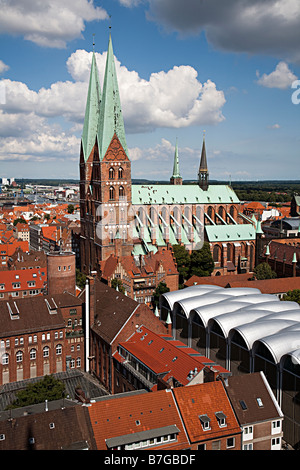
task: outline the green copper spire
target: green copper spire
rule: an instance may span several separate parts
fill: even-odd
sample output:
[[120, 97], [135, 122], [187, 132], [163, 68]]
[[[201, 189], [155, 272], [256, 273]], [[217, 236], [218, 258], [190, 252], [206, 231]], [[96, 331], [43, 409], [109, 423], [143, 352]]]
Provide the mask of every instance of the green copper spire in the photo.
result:
[[177, 138], [176, 140], [175, 153], [174, 158], [173, 173], [172, 177], [175, 178], [181, 178], [179, 167], [179, 160], [178, 151], [178, 147]]
[[101, 89], [99, 79], [99, 75], [97, 66], [96, 61], [95, 54], [93, 51], [89, 85], [87, 99], [84, 122], [82, 137], [82, 143], [85, 162], [88, 159], [93, 147], [95, 143], [97, 132], [99, 117], [99, 113], [101, 98]]
[[116, 72], [115, 67], [114, 56], [111, 37], [110, 34], [106, 62], [105, 74], [104, 78], [100, 111], [98, 132], [99, 152], [100, 159], [102, 161], [115, 132], [127, 156], [128, 152], [121, 106]]
[[205, 140], [205, 132], [204, 130], [203, 139], [202, 149], [201, 156], [199, 169], [198, 176], [198, 180], [200, 188], [207, 192], [208, 189], [208, 183], [209, 175], [207, 165], [206, 149]]

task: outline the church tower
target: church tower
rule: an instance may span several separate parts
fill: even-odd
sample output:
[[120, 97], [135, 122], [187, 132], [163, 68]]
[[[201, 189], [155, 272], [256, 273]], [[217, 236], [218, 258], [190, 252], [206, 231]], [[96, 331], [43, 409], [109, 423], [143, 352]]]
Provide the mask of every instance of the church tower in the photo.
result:
[[175, 153], [174, 157], [173, 172], [172, 176], [170, 179], [170, 184], [175, 185], [182, 185], [182, 178], [180, 174], [179, 165], [178, 146], [177, 141], [176, 139]]
[[84, 273], [88, 274], [93, 270], [99, 271], [101, 262], [115, 252], [115, 238], [120, 239], [118, 255], [129, 255], [133, 248], [133, 243], [129, 232], [131, 200], [131, 164], [128, 154], [123, 117], [120, 100], [111, 36], [110, 34], [109, 39], [102, 93], [100, 91], [98, 71], [96, 64], [95, 54], [93, 53], [86, 109], [81, 145], [80, 168], [80, 189], [81, 225], [81, 268]]
[[206, 151], [205, 140], [205, 136], [204, 134], [203, 139], [201, 157], [198, 175], [198, 183], [201, 189], [205, 191], [209, 190], [208, 189], [209, 175], [207, 165]]

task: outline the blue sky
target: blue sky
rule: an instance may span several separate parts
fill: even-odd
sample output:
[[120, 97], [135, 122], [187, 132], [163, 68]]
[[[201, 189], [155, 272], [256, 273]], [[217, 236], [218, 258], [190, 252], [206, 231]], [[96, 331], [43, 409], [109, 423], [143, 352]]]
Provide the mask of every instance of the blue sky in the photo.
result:
[[33, 178], [78, 178], [80, 142], [83, 122], [93, 38], [101, 84], [110, 26], [111, 30], [127, 139], [132, 165], [132, 177], [165, 180], [171, 177], [175, 144], [178, 138], [181, 175], [185, 179], [196, 179], [204, 129], [210, 178], [214, 180], [230, 180], [299, 179], [300, 119], [300, 66], [300, 5], [298, 0], [184, 0], [64, 0], [45, 0], [39, 3], [33, 0], [2, 0], [0, 29], [0, 177]]

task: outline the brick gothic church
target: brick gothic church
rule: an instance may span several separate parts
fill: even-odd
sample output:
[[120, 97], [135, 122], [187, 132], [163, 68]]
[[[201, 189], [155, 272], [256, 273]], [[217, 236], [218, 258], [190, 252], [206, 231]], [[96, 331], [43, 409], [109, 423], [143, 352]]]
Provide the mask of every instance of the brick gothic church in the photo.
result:
[[255, 263], [255, 251], [256, 231], [254, 222], [240, 212], [240, 202], [235, 193], [229, 185], [209, 185], [205, 138], [203, 142], [197, 184], [182, 184], [182, 178], [180, 174], [178, 148], [176, 141], [173, 169], [170, 184], [144, 185], [131, 184], [131, 163], [127, 145], [114, 60], [112, 41], [110, 35], [102, 91], [100, 87], [99, 76], [94, 51], [92, 57], [90, 77], [80, 152], [80, 205], [81, 227], [81, 270], [87, 274], [96, 270], [100, 275], [105, 269], [105, 263], [113, 258], [119, 260], [130, 257], [136, 261], [136, 265], [141, 265], [141, 260], [157, 256], [175, 244], [182, 244], [190, 251], [201, 247], [204, 240], [209, 241], [215, 264], [214, 275], [239, 273], [252, 271]]

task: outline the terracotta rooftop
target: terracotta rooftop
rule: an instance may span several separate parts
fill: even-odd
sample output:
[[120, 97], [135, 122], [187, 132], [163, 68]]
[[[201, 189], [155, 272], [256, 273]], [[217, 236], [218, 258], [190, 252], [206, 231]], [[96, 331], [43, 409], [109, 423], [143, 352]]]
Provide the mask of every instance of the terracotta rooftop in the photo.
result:
[[[190, 440], [192, 443], [229, 435], [236, 433], [240, 433], [240, 428], [227, 395], [221, 381], [216, 381], [185, 387], [174, 388], [173, 391], [177, 404]], [[221, 413], [225, 416], [226, 426], [220, 427], [216, 413]], [[201, 421], [201, 417], [209, 420], [209, 429], [204, 430]]]
[[243, 282], [233, 282], [235, 281], [229, 283], [231, 288], [244, 287], [249, 287], [258, 288], [262, 294], [274, 294], [285, 293], [289, 291], [289, 290], [300, 289], [300, 277], [279, 278], [262, 280], [256, 280], [250, 281], [246, 284]]
[[[168, 381], [172, 377], [182, 385], [188, 385], [194, 377], [204, 369], [206, 365], [212, 365], [217, 372], [229, 373], [226, 369], [216, 364], [211, 360], [202, 355], [193, 349], [188, 347], [180, 341], [175, 341], [171, 335], [164, 335], [155, 333], [145, 326], [141, 326], [135, 332], [126, 342], [119, 343], [121, 346], [156, 374], [163, 374], [164, 381]], [[193, 371], [193, 375], [189, 377], [190, 371]]]
[[[134, 442], [142, 440], [143, 436], [150, 435], [154, 430], [163, 435], [167, 430], [176, 429], [178, 434], [178, 439], [172, 447], [169, 441], [168, 446], [168, 450], [178, 450], [186, 448], [189, 443], [174, 401], [172, 391], [165, 390], [151, 393], [141, 391], [127, 394], [122, 394], [113, 396], [109, 399], [104, 399], [92, 404], [88, 409], [93, 430], [98, 450], [106, 450], [110, 445]], [[155, 450], [164, 448], [163, 444], [162, 446], [156, 446]]]
[[204, 284], [217, 285], [222, 287], [226, 287], [229, 283], [233, 281], [246, 282], [253, 277], [253, 273], [245, 273], [243, 274], [230, 275], [210, 276], [201, 277], [193, 275], [195, 276], [193, 276], [185, 282], [185, 286], [188, 287], [197, 284], [199, 285]]
[[[1, 290], [1, 292], [7, 292], [32, 289], [41, 289], [44, 285], [47, 280], [47, 271], [45, 267], [40, 269], [30, 269], [10, 270], [0, 271], [0, 284], [4, 286]], [[13, 284], [20, 284], [20, 287], [14, 288]], [[36, 285], [28, 285], [29, 282], [34, 282]]]

